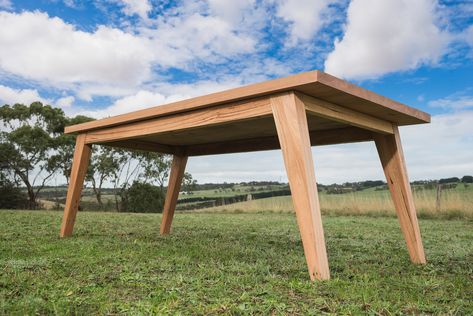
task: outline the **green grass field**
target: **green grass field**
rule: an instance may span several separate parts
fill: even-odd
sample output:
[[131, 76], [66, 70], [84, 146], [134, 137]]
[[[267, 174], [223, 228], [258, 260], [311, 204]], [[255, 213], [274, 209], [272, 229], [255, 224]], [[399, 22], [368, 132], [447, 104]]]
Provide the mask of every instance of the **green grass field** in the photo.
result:
[[74, 237], [62, 240], [57, 237], [62, 213], [41, 211], [0, 211], [0, 314], [170, 314], [331, 314], [453, 314], [462, 315], [473, 314], [473, 222], [466, 220], [420, 220], [428, 263], [425, 267], [410, 264], [397, 220], [389, 217], [341, 216], [324, 216], [324, 222], [332, 279], [325, 282], [309, 282], [299, 234], [293, 214], [262, 213], [246, 214], [176, 213], [172, 235], [164, 237], [158, 235], [161, 216], [157, 214], [137, 214], [79, 212]]

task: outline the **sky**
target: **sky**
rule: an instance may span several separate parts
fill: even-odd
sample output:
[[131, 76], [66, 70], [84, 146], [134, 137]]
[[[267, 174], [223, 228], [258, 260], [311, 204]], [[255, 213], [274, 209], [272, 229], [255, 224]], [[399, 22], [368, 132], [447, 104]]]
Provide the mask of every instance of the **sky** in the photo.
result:
[[[473, 0], [467, 0], [202, 0], [165, 1], [143, 0], [40, 0], [22, 1], [0, 0], [0, 104], [29, 103], [39, 101], [62, 108], [69, 117], [80, 114], [101, 118], [315, 69], [321, 70], [403, 103], [432, 114], [432, 124], [400, 127], [410, 180], [432, 179], [473, 174]], [[200, 182], [235, 182], [257, 180], [287, 181], [280, 150], [263, 152], [190, 158], [187, 170]], [[384, 178], [373, 142], [317, 147], [312, 148], [318, 182], [326, 184]]]

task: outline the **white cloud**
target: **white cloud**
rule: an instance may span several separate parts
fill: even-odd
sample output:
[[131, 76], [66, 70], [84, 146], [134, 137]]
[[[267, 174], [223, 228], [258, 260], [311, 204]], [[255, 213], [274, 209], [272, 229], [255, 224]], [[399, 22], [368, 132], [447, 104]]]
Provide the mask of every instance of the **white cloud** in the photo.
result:
[[328, 13], [328, 6], [337, 0], [280, 0], [277, 7], [277, 16], [281, 18], [290, 24], [290, 45], [295, 45], [301, 40], [310, 40], [328, 20], [326, 13]]
[[149, 91], [141, 90], [136, 93], [136, 94], [121, 98], [115, 101], [113, 104], [103, 108], [87, 109], [88, 110], [80, 109], [76, 109], [67, 114], [72, 115], [77, 115], [77, 114], [89, 116], [95, 118], [101, 118], [113, 116], [130, 112], [142, 109], [149, 107], [167, 103], [167, 98], [163, 95], [159, 93], [154, 93]]
[[144, 19], [148, 19], [148, 13], [151, 11], [152, 7], [149, 1], [147, 0], [117, 0], [117, 2], [121, 3], [123, 6], [123, 12], [127, 15], [131, 16], [136, 14], [137, 15]]
[[67, 115], [74, 115], [80, 114], [96, 118], [108, 117], [142, 109], [165, 104], [193, 97], [207, 94], [228, 89], [236, 86], [239, 81], [230, 80], [221, 82], [209, 81], [201, 81], [191, 84], [173, 84], [163, 83], [157, 84], [153, 87], [153, 91], [147, 90], [140, 90], [135, 93], [123, 97], [116, 100], [110, 105], [106, 107], [92, 110], [88, 109], [69, 109]]
[[445, 109], [461, 110], [462, 109], [472, 108], [473, 106], [473, 96], [469, 95], [461, 95], [455, 94], [444, 98], [443, 98], [435, 100], [429, 102], [428, 105], [432, 107], [439, 107]]
[[223, 61], [225, 58], [244, 53], [254, 52], [256, 43], [251, 37], [235, 32], [227, 22], [215, 16], [206, 16], [196, 13], [189, 16], [182, 15], [170, 17], [164, 20], [158, 21], [155, 28], [141, 29], [142, 33], [152, 39], [154, 48], [156, 52], [155, 61], [164, 67], [172, 67], [185, 68], [186, 64], [195, 60], [205, 60], [205, 62], [210, 64]]
[[0, 84], [0, 105], [7, 104], [12, 105], [18, 103], [28, 105], [36, 101], [39, 101], [44, 103], [48, 103], [48, 101], [40, 96], [37, 90], [33, 89], [14, 89]]
[[438, 15], [438, 7], [435, 0], [353, 0], [349, 6], [345, 33], [341, 40], [335, 40], [335, 48], [328, 56], [325, 62], [325, 71], [334, 75], [346, 78], [362, 79], [378, 77], [390, 72], [414, 69], [423, 64], [428, 64], [437, 62], [444, 52], [449, 40], [449, 35], [441, 30], [437, 25]]
[[54, 103], [58, 106], [62, 108], [70, 108], [74, 102], [75, 101], [75, 97], [73, 96], [68, 96], [60, 98]]
[[208, 4], [211, 12], [216, 16], [217, 16], [228, 22], [232, 25], [237, 25], [242, 22], [242, 20], [246, 18], [246, 14], [244, 14], [249, 8], [254, 9], [255, 0], [241, 0], [237, 1], [219, 0], [208, 0]]
[[471, 174], [473, 169], [473, 138], [473, 111], [468, 110], [452, 113], [432, 116], [432, 124], [407, 126], [401, 129], [402, 135], [408, 167], [410, 166], [409, 175], [415, 179], [424, 179], [428, 178], [435, 179], [452, 176], [461, 176], [467, 174]]
[[11, 1], [9, 0], [0, 0], [0, 9], [11, 10], [13, 7], [13, 5]]
[[17, 13], [0, 12], [0, 23], [2, 30], [0, 37], [0, 71], [22, 78], [36, 82], [44, 87], [51, 87], [74, 91], [79, 98], [90, 101], [94, 95], [124, 96], [138, 90], [145, 83], [156, 77], [159, 71], [172, 67], [189, 70], [194, 65], [204, 60], [208, 64], [223, 62], [230, 57], [255, 51], [256, 42], [251, 36], [238, 33], [230, 23], [220, 17], [193, 12], [187, 14], [185, 10], [175, 14], [163, 15], [143, 26], [137, 27], [132, 34], [115, 28], [100, 26], [93, 32], [82, 31], [56, 17], [50, 17], [46, 14], [38, 11]]
[[77, 6], [76, 2], [74, 1], [76, 0], [64, 0], [63, 3], [64, 1], [64, 5], [70, 8], [76, 8]]
[[[470, 49], [470, 57], [473, 57], [473, 25], [470, 25], [461, 35], [461, 40], [463, 40], [469, 45]], [[473, 8], [473, 5], [472, 6]]]
[[77, 30], [71, 25], [58, 18], [53, 18], [44, 13], [36, 12], [10, 13], [0, 12], [0, 24], [2, 28], [0, 35], [0, 67], [6, 71], [27, 78], [51, 83], [104, 82], [119, 84], [137, 84], [150, 77], [150, 66], [153, 56], [147, 42], [142, 39], [117, 29], [101, 26], [94, 32], [90, 33]]
[[472, 25], [467, 29], [466, 36], [466, 40], [472, 47], [473, 45], [473, 25]]

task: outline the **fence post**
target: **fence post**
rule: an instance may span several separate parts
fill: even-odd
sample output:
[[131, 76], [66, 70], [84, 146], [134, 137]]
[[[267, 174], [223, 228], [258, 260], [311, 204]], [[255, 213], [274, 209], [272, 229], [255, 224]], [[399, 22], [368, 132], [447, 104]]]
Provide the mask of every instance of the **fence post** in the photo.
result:
[[440, 212], [441, 208], [441, 198], [442, 186], [439, 182], [437, 185], [436, 196], [436, 211], [439, 212]]

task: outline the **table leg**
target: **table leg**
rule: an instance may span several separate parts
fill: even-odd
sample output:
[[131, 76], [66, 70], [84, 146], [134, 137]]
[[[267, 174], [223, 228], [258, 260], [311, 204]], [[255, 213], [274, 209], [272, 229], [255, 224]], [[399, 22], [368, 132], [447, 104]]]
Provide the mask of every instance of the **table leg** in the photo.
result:
[[166, 196], [165, 201], [163, 212], [162, 221], [161, 225], [160, 230], [161, 235], [169, 234], [178, 197], [188, 157], [183, 155], [174, 155], [173, 157]]
[[412, 262], [422, 264], [426, 263], [425, 256], [418, 223], [415, 206], [406, 168], [398, 127], [395, 126], [393, 135], [374, 134], [374, 138], [378, 152], [384, 171], [398, 217], [403, 234], [406, 241], [411, 260]]
[[85, 143], [86, 134], [79, 134], [76, 139], [76, 143], [74, 153], [69, 186], [68, 188], [60, 234], [61, 237], [68, 237], [72, 235], [75, 220], [78, 209], [84, 182], [88, 167], [91, 154], [91, 146]]
[[291, 191], [293, 203], [302, 240], [305, 255], [311, 280], [317, 279], [325, 280], [330, 278], [322, 221], [313, 163], [305, 105], [294, 93], [288, 93], [270, 99], [279, 140], [283, 155]]

